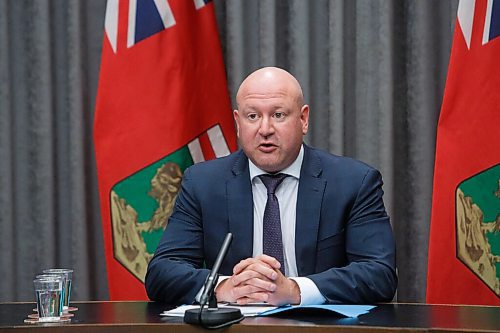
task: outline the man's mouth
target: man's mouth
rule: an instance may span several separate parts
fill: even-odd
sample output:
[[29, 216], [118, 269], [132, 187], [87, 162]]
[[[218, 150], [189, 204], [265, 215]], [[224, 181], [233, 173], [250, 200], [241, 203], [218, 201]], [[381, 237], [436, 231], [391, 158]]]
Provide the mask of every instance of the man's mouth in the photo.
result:
[[261, 143], [258, 148], [259, 148], [260, 151], [267, 153], [274, 151], [277, 147], [275, 144], [271, 143]]

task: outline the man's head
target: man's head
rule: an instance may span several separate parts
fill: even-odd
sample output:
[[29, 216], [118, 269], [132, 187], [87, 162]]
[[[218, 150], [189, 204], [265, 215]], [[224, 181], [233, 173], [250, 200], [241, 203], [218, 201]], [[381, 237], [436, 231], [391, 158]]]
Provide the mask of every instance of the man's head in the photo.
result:
[[297, 157], [302, 143], [303, 137], [307, 132], [308, 128], [309, 106], [304, 104], [302, 90], [297, 80], [289, 73], [284, 70], [273, 67], [265, 67], [250, 74], [241, 84], [236, 97], [238, 109], [234, 111], [234, 116], [237, 126], [238, 139], [243, 150], [250, 160], [259, 168], [270, 173], [278, 172], [289, 166]]

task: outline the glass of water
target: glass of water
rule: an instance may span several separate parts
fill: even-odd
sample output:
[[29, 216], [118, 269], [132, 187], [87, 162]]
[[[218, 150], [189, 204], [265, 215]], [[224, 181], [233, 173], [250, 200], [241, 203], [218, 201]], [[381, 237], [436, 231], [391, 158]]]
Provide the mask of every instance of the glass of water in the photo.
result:
[[63, 285], [61, 277], [53, 276], [51, 277], [37, 278], [33, 281], [36, 295], [37, 309], [39, 320], [41, 322], [50, 322], [59, 321], [61, 317], [63, 309], [62, 304], [62, 295]]
[[63, 280], [63, 292], [63, 308], [66, 312], [69, 308], [70, 296], [71, 296], [72, 276], [73, 270], [71, 269], [44, 269], [43, 272], [44, 274], [55, 275], [60, 275]]

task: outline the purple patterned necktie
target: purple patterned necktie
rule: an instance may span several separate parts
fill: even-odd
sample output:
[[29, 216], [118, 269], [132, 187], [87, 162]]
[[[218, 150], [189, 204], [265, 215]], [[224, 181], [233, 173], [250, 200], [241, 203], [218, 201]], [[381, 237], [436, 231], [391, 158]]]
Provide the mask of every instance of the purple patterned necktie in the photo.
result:
[[283, 246], [281, 228], [279, 203], [275, 193], [277, 188], [287, 176], [287, 175], [281, 173], [273, 175], [269, 174], [259, 175], [260, 178], [266, 187], [268, 196], [263, 219], [263, 253], [273, 257], [279, 261], [281, 265], [280, 269], [284, 274], [285, 270], [284, 263]]

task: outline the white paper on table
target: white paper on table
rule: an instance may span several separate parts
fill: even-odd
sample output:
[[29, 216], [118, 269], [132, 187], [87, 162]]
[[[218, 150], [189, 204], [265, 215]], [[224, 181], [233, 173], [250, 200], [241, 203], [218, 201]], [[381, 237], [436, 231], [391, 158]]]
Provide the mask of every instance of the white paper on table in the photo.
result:
[[[258, 305], [247, 305], [241, 306], [232, 304], [220, 303], [218, 305], [219, 308], [227, 307], [239, 309], [244, 316], [247, 317], [257, 316], [261, 313], [272, 310], [277, 308], [276, 306]], [[183, 317], [186, 311], [190, 309], [198, 309], [200, 305], [183, 305], [173, 309], [162, 312], [160, 315], [164, 316]], [[207, 309], [207, 307], [204, 308]]]

